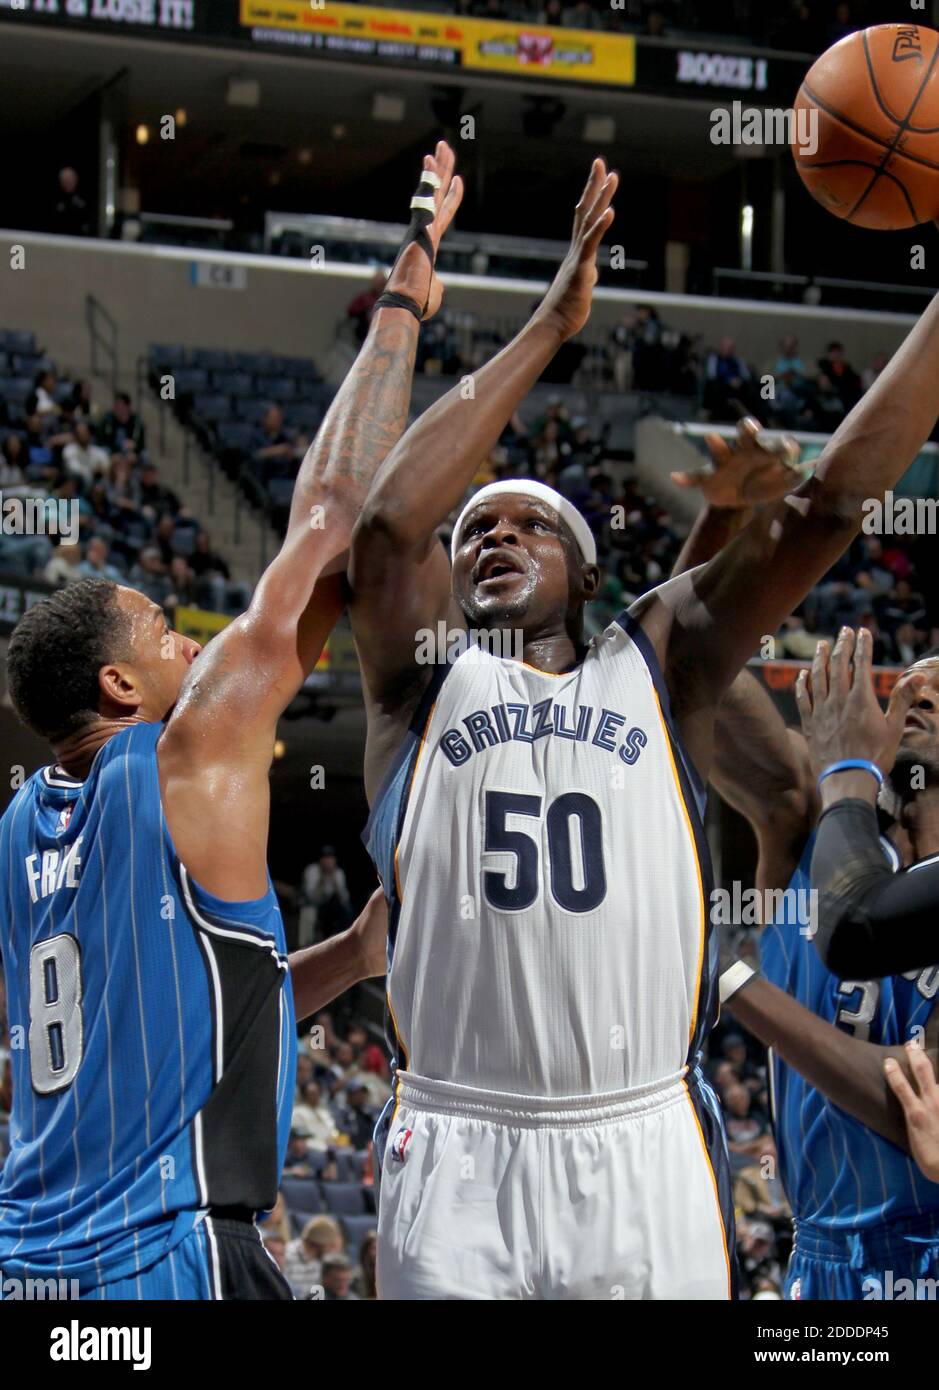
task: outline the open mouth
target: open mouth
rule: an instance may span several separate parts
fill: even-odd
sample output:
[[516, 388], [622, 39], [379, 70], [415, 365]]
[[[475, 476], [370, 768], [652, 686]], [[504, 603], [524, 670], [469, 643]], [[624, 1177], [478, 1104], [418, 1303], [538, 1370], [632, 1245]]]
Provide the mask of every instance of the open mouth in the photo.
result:
[[930, 729], [928, 724], [922, 716], [911, 711], [906, 717], [904, 725], [904, 732], [907, 733], [918, 730], [929, 733]]
[[474, 570], [473, 580], [476, 585], [512, 576], [520, 576], [523, 572], [521, 566], [512, 556], [508, 556], [504, 553], [492, 552], [481, 559], [477, 564]]

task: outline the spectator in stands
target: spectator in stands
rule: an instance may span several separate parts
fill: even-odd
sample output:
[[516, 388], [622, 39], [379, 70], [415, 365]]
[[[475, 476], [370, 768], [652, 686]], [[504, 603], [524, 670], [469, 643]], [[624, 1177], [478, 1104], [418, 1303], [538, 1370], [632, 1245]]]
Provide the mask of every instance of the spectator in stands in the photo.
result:
[[358, 1301], [358, 1295], [352, 1291], [352, 1269], [349, 1259], [343, 1253], [325, 1255], [322, 1261], [320, 1281], [323, 1291], [324, 1301]]
[[102, 420], [98, 433], [99, 441], [111, 454], [132, 452], [138, 455], [142, 453], [145, 447], [145, 430], [138, 414], [133, 410], [130, 396], [124, 392], [117, 392], [114, 396], [111, 409]]
[[889, 362], [889, 355], [881, 350], [872, 357], [870, 365], [862, 371], [861, 376], [862, 389], [865, 393], [875, 382]]
[[377, 1262], [377, 1231], [372, 1230], [365, 1235], [360, 1245], [358, 1265], [355, 1274], [353, 1286], [359, 1300], [377, 1300], [376, 1268]]
[[819, 362], [819, 370], [822, 376], [828, 379], [842, 401], [845, 414], [850, 411], [859, 399], [862, 392], [861, 379], [845, 358], [843, 344], [837, 341], [829, 343], [825, 356]]
[[273, 476], [283, 477], [290, 476], [295, 455], [295, 444], [292, 436], [285, 430], [283, 412], [277, 404], [271, 404], [266, 411], [259, 429], [253, 454], [255, 469], [261, 479]]
[[270, 1234], [266, 1236], [262, 1236], [264, 1247], [267, 1252], [275, 1262], [283, 1274], [285, 1265], [287, 1242], [282, 1236], [275, 1234]]
[[287, 1243], [283, 1273], [298, 1296], [305, 1297], [311, 1286], [321, 1284], [322, 1262], [326, 1255], [341, 1253], [343, 1248], [342, 1232], [336, 1220], [329, 1216], [321, 1215], [310, 1218], [304, 1226], [300, 1237]]
[[250, 600], [250, 587], [242, 581], [232, 580], [225, 559], [211, 550], [211, 542], [208, 533], [201, 529], [196, 533], [193, 552], [189, 559], [189, 564], [197, 580], [198, 605], [214, 611], [238, 615], [246, 609]]
[[174, 553], [169, 563], [169, 578], [172, 591], [166, 601], [168, 606], [175, 607], [181, 606], [192, 607], [198, 606], [196, 578], [185, 556]]
[[82, 558], [80, 547], [76, 542], [71, 544], [63, 542], [58, 545], [54, 554], [45, 567], [44, 576], [47, 582], [58, 585], [68, 583], [81, 578], [80, 566]]
[[853, 15], [851, 5], [844, 0], [836, 5], [833, 19], [828, 27], [826, 39], [827, 47], [835, 44], [842, 38], [855, 31], [858, 27]]
[[298, 928], [300, 946], [308, 945], [315, 939], [324, 939], [346, 928], [351, 923], [351, 899], [344, 871], [338, 864], [335, 848], [327, 844], [322, 849], [318, 860], [308, 865], [303, 874], [301, 894], [302, 903]]
[[375, 269], [368, 288], [355, 297], [347, 306], [346, 314], [354, 323], [357, 343], [363, 343], [368, 332], [376, 302], [384, 290], [388, 278], [382, 269]]
[[373, 1134], [378, 1117], [378, 1112], [369, 1102], [369, 1089], [360, 1075], [347, 1081], [336, 1108], [337, 1123], [340, 1131], [348, 1136], [353, 1147], [357, 1150], [364, 1150]]
[[360, 1067], [363, 1073], [376, 1075], [386, 1083], [391, 1075], [386, 1054], [379, 1044], [370, 1040], [367, 1030], [360, 1024], [352, 1024], [348, 1029], [347, 1040], [357, 1053]]
[[92, 432], [87, 420], [83, 418], [74, 427], [74, 439], [63, 448], [63, 461], [67, 473], [89, 487], [95, 478], [107, 473], [109, 466], [109, 456], [106, 450], [94, 442]]
[[794, 389], [803, 393], [808, 388], [810, 376], [799, 350], [799, 342], [795, 334], [784, 335], [779, 344], [779, 353], [772, 370], [777, 379], [789, 374]]
[[66, 166], [60, 170], [58, 176], [58, 193], [54, 205], [52, 223], [53, 231], [61, 235], [76, 236], [86, 236], [91, 235], [92, 230], [88, 206], [85, 200], [78, 191], [78, 175], [74, 168]]
[[70, 397], [70, 402], [73, 407], [76, 420], [83, 419], [91, 423], [95, 417], [97, 413], [93, 403], [92, 388], [91, 382], [86, 379], [79, 379], [74, 382]]
[[357, 1075], [357, 1060], [355, 1050], [349, 1042], [344, 1040], [337, 1040], [331, 1049], [332, 1059], [325, 1072], [324, 1081], [328, 1086], [333, 1097], [339, 1096], [347, 1082]]
[[543, 25], [550, 26], [561, 26], [564, 21], [564, 14], [562, 0], [546, 0], [545, 6], [538, 16], [538, 22]]
[[27, 416], [25, 423], [25, 444], [28, 457], [27, 475], [31, 478], [35, 479], [42, 475], [43, 470], [48, 468], [55, 462], [49, 430], [39, 414], [33, 413]]
[[666, 356], [663, 340], [664, 327], [654, 307], [644, 304], [638, 306], [627, 331], [627, 339], [632, 349], [633, 390], [644, 392], [656, 392], [664, 389], [667, 381]]
[[60, 409], [55, 399], [56, 377], [54, 372], [48, 368], [41, 368], [36, 375], [33, 388], [26, 400], [26, 413], [31, 414], [36, 414], [42, 417], [51, 416], [58, 416]]
[[647, 37], [657, 38], [664, 37], [668, 31], [668, 23], [666, 15], [660, 9], [652, 9], [646, 16], [644, 27], [644, 32]]
[[140, 552], [138, 560], [131, 570], [127, 582], [132, 587], [143, 593], [153, 602], [163, 607], [171, 593], [171, 585], [158, 549], [152, 546], [146, 546]]
[[795, 52], [815, 55], [819, 52], [824, 42], [824, 36], [821, 24], [811, 6], [804, 0], [793, 0], [789, 15], [776, 31], [775, 46]]
[[589, 0], [576, 0], [575, 4], [564, 10], [563, 23], [565, 27], [584, 29], [594, 29], [600, 27], [595, 13]]
[[283, 1167], [283, 1175], [298, 1178], [312, 1178], [319, 1175], [319, 1167], [314, 1165], [310, 1151], [309, 1139], [302, 1127], [291, 1126]]
[[22, 437], [15, 433], [10, 433], [4, 438], [0, 455], [0, 486], [7, 491], [24, 486], [26, 481], [24, 469], [28, 459], [24, 449]]
[[751, 374], [747, 366], [737, 353], [734, 339], [725, 336], [720, 342], [717, 349], [709, 354], [706, 362], [704, 406], [713, 421], [735, 421], [739, 416], [738, 404], [746, 408], [750, 395]]
[[109, 542], [101, 536], [92, 535], [87, 544], [85, 557], [78, 567], [78, 577], [104, 578], [116, 583], [124, 583], [122, 572], [109, 561]]
[[327, 1150], [337, 1141], [337, 1123], [331, 1111], [323, 1099], [321, 1087], [316, 1080], [310, 1079], [305, 1082], [300, 1093], [302, 1098], [294, 1107], [292, 1114], [292, 1126], [296, 1131], [305, 1135], [310, 1149], [321, 1152]]
[[148, 460], [142, 460], [138, 472], [140, 506], [145, 516], [154, 521], [165, 512], [169, 512], [174, 518], [184, 511], [176, 494], [160, 482], [156, 465]]

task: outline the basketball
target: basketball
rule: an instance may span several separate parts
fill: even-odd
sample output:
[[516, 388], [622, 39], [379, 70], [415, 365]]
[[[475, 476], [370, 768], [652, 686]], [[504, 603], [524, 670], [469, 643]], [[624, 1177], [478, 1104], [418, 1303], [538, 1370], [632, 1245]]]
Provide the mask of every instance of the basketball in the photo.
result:
[[796, 98], [792, 148], [799, 175], [814, 198], [835, 215], [858, 226], [879, 230], [905, 229], [938, 217], [939, 207], [939, 32], [912, 24], [886, 24], [851, 33], [821, 55], [808, 72]]

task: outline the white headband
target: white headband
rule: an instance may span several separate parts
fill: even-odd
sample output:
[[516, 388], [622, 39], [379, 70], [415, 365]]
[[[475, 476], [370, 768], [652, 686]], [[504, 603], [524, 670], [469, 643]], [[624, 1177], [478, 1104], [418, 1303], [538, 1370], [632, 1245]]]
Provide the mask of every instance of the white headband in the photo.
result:
[[471, 497], [462, 510], [454, 526], [451, 543], [451, 562], [455, 557], [461, 530], [467, 514], [477, 506], [491, 497], [512, 494], [530, 497], [544, 503], [557, 513], [570, 529], [586, 562], [592, 565], [596, 563], [596, 544], [586, 520], [571, 502], [554, 489], [540, 482], [529, 479], [503, 480], [486, 485]]

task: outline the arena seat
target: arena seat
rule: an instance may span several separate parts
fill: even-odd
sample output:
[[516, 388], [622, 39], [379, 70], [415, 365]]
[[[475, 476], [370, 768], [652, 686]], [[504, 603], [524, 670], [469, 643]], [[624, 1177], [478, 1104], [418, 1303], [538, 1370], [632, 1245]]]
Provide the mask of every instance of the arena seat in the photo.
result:
[[364, 1214], [367, 1210], [365, 1192], [361, 1185], [357, 1183], [333, 1182], [322, 1182], [321, 1187], [322, 1196], [327, 1210], [337, 1216], [352, 1216]]
[[346, 1238], [349, 1257], [353, 1258], [357, 1257], [360, 1244], [369, 1233], [377, 1230], [377, 1217], [373, 1215], [345, 1215], [340, 1218], [340, 1223]]
[[295, 1213], [317, 1214], [325, 1210], [319, 1182], [316, 1178], [303, 1178], [283, 1177], [281, 1184], [281, 1190], [289, 1211]]

